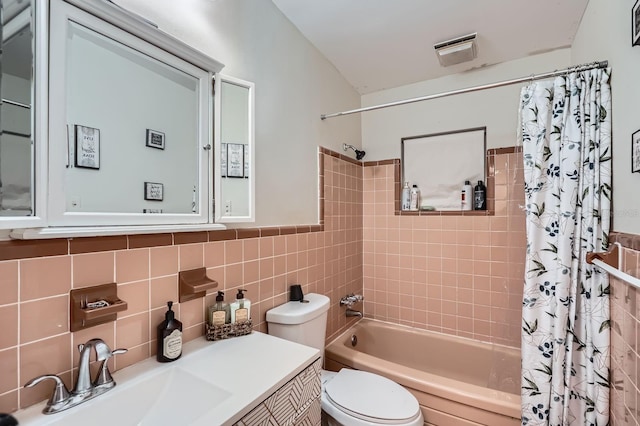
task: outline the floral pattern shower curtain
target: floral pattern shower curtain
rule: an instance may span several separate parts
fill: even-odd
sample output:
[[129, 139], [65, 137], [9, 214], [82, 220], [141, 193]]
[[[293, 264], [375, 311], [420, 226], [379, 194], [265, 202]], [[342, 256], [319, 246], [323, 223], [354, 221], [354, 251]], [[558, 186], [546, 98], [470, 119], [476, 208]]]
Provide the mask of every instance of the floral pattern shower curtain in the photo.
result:
[[609, 420], [609, 287], [607, 273], [585, 262], [585, 253], [607, 250], [610, 221], [611, 183], [611, 111], [609, 70], [596, 69], [582, 72], [574, 72], [551, 81], [533, 83], [522, 89], [520, 110], [524, 160], [527, 244], [522, 330], [522, 425], [607, 425]]

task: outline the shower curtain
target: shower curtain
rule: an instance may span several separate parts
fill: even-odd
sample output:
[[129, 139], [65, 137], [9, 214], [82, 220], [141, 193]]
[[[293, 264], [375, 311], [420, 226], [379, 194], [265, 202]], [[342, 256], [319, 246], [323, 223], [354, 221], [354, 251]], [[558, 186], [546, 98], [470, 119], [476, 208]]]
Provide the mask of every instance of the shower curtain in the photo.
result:
[[552, 81], [533, 83], [522, 89], [520, 110], [524, 165], [527, 245], [522, 326], [522, 425], [607, 425], [609, 420], [609, 286], [607, 273], [585, 262], [585, 254], [590, 251], [602, 251], [607, 249], [610, 220], [611, 186], [611, 105], [609, 79], [610, 71], [605, 68], [567, 74]]

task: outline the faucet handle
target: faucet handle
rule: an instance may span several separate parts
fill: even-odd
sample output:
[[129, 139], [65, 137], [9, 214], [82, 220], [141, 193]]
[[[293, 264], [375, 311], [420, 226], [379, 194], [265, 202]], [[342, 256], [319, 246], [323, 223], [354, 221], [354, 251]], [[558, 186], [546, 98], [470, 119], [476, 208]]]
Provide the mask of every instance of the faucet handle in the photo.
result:
[[362, 295], [358, 295], [351, 293], [341, 298], [340, 302], [340, 306], [346, 306], [350, 309], [356, 302], [360, 302], [364, 299]]
[[116, 385], [108, 368], [108, 359], [115, 355], [127, 353], [128, 349], [123, 348], [119, 348], [114, 350], [110, 352], [107, 358], [103, 360], [99, 371], [97, 376], [93, 383], [94, 386], [98, 386], [107, 385], [107, 387], [112, 387]]
[[50, 407], [66, 402], [70, 397], [69, 391], [63, 381], [56, 375], [41, 375], [31, 380], [24, 385], [25, 388], [29, 388], [34, 386], [45, 380], [49, 379], [54, 380], [56, 384], [53, 392], [49, 400], [45, 409], [46, 410]]

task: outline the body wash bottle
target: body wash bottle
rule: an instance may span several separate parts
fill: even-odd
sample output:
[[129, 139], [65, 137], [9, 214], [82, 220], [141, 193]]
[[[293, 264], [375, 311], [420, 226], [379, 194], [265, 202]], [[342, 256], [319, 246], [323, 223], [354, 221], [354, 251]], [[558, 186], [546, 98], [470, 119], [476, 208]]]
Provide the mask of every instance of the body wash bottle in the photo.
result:
[[175, 314], [172, 310], [173, 301], [167, 302], [168, 310], [165, 315], [165, 320], [157, 326], [157, 360], [160, 362], [169, 362], [177, 360], [182, 355], [182, 323], [175, 318]]
[[228, 304], [224, 302], [224, 292], [218, 291], [215, 304], [210, 306], [208, 310], [208, 317], [209, 325], [214, 326], [223, 325], [230, 322], [230, 308]]
[[231, 323], [239, 323], [248, 321], [250, 318], [250, 307], [251, 301], [245, 298], [243, 292], [248, 290], [239, 289], [237, 294], [236, 299], [231, 305]]
[[405, 182], [402, 192], [401, 203], [401, 210], [406, 211], [408, 211], [410, 207], [410, 191], [409, 182]]

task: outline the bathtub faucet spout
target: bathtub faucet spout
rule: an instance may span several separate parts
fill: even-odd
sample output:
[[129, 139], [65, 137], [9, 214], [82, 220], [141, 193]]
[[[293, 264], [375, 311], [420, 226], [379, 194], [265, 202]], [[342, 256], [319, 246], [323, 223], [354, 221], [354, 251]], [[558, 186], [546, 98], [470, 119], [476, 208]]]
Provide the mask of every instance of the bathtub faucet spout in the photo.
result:
[[362, 312], [348, 308], [347, 307], [346, 313], [346, 317], [357, 317], [362, 318], [363, 316]]

